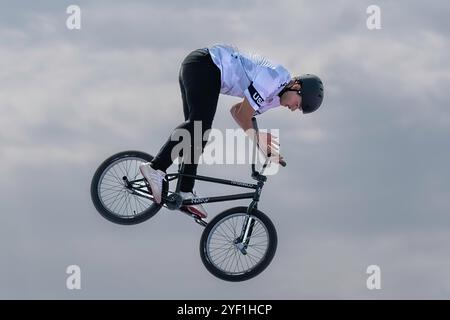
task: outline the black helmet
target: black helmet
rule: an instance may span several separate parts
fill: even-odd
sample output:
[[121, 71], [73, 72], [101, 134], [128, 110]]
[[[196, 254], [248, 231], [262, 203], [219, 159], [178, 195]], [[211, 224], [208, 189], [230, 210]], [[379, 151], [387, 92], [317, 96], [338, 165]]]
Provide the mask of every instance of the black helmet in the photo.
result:
[[298, 77], [293, 78], [296, 82], [301, 84], [301, 90], [299, 90], [302, 97], [302, 102], [301, 104], [303, 113], [305, 114], [313, 112], [317, 110], [320, 106], [323, 100], [324, 95], [324, 91], [323, 84], [319, 77], [315, 75], [311, 74], [305, 74]]

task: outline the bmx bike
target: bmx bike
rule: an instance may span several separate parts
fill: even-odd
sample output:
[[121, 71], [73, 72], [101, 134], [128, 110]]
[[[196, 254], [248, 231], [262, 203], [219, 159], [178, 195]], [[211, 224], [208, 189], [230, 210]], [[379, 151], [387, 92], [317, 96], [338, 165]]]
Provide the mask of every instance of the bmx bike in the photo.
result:
[[[258, 182], [256, 184], [229, 180], [197, 175], [184, 174], [184, 163], [180, 165], [177, 173], [167, 173], [163, 182], [162, 199], [160, 204], [154, 202], [148, 183], [140, 173], [139, 167], [141, 163], [149, 162], [153, 159], [152, 155], [139, 151], [124, 151], [111, 156], [102, 163], [96, 171], [92, 179], [90, 191], [93, 203], [98, 212], [106, 219], [117, 224], [130, 225], [141, 223], [152, 217], [163, 207], [172, 210], [179, 210], [189, 215], [199, 224], [204, 227], [200, 242], [200, 255], [203, 263], [209, 272], [221, 279], [228, 281], [243, 281], [254, 277], [261, 273], [271, 262], [275, 254], [277, 246], [277, 235], [275, 227], [266, 214], [257, 209], [263, 187], [268, 178], [263, 174], [265, 169], [270, 162], [270, 154], [266, 158], [260, 173], [255, 169], [255, 161], [252, 162], [252, 178]], [[180, 194], [180, 184], [183, 177], [188, 177], [203, 181], [252, 189], [252, 192], [221, 196], [199, 197], [184, 199]], [[227, 201], [240, 199], [253, 199], [248, 207], [244, 206], [233, 207], [220, 213], [209, 222], [183, 208], [187, 205]], [[259, 143], [257, 120], [253, 116], [252, 120], [257, 142], [253, 148], [253, 161], [256, 157], [256, 147]], [[175, 191], [169, 191], [169, 181], [177, 180]], [[287, 164], [283, 161], [279, 161], [283, 167]]]

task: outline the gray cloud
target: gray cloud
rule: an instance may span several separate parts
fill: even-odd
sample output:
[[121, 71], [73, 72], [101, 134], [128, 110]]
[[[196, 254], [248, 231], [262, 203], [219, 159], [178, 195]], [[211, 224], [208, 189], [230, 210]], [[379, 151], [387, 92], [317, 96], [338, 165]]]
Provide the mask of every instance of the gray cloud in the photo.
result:
[[[82, 31], [68, 31], [65, 26], [67, 2], [1, 3], [0, 18], [0, 153], [2, 157], [0, 193], [1, 255], [0, 298], [85, 298], [216, 299], [383, 298], [447, 298], [450, 290], [450, 277], [447, 270], [450, 176], [448, 171], [450, 120], [448, 88], [450, 80], [447, 18], [450, 7], [445, 1], [432, 1], [433, 5], [419, 1], [380, 1], [383, 29], [369, 32], [365, 25], [367, 1], [340, 1], [326, 2], [287, 1], [277, 2], [156, 2], [82, 1]], [[98, 216], [89, 199], [89, 182], [97, 166], [110, 154], [127, 149], [140, 149], [154, 154], [182, 118], [177, 79], [179, 62], [190, 50], [217, 42], [233, 43], [246, 50], [254, 50], [284, 64], [292, 73], [315, 72], [323, 77], [327, 87], [326, 104], [318, 113], [306, 117], [273, 109], [259, 118], [260, 127], [280, 128], [282, 151], [289, 164], [268, 182], [259, 208], [270, 215], [279, 232], [279, 247], [275, 260], [263, 274], [247, 283], [229, 284], [213, 278], [202, 265], [197, 251], [201, 228], [175, 212], [164, 211], [143, 225], [124, 227], [111, 224]], [[246, 180], [249, 170], [248, 166], [203, 166], [200, 173]], [[66, 266], [79, 263], [83, 273], [83, 288], [80, 293], [65, 290]], [[227, 110], [237, 99], [221, 96], [214, 126], [220, 129], [236, 127]], [[383, 290], [375, 292], [365, 289], [366, 269], [369, 264], [379, 264], [383, 273]], [[198, 183], [199, 193], [226, 193], [221, 187]], [[234, 204], [209, 204], [211, 217]]]

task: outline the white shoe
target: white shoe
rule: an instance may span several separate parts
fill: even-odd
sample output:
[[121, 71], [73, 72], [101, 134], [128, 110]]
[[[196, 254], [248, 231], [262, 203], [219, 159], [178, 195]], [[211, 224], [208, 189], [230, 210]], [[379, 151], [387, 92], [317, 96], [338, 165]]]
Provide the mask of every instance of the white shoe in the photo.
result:
[[[181, 207], [181, 209], [187, 211], [200, 217], [203, 219], [206, 219], [208, 214], [204, 208], [201, 204], [191, 204], [193, 205], [188, 205]], [[197, 198], [197, 195], [193, 192], [181, 192], [180, 190], [180, 194], [183, 198], [184, 199], [188, 199]]]
[[145, 178], [146, 179], [150, 186], [151, 190], [149, 190], [153, 196], [156, 203], [161, 203], [161, 197], [163, 180], [165, 176], [164, 172], [160, 170], [156, 170], [151, 167], [149, 162], [142, 164], [139, 167], [141, 173]]

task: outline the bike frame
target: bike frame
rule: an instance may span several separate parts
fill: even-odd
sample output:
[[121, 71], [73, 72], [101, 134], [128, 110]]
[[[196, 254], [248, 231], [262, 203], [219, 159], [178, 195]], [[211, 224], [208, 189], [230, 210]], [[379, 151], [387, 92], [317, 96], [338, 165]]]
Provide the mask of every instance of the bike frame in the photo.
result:
[[[184, 174], [184, 164], [182, 164], [178, 173], [169, 173], [165, 175], [168, 182], [175, 180], [177, 180], [177, 184], [174, 193], [179, 194], [181, 182], [183, 177], [188, 177], [199, 181], [203, 181], [251, 189], [256, 191], [245, 193], [241, 193], [229, 195], [221, 196], [199, 197], [181, 200], [181, 206], [205, 203], [221, 202], [228, 201], [246, 199], [251, 199], [253, 200], [249, 207], [248, 214], [252, 209], [256, 209], [264, 183], [267, 177], [256, 171], [253, 170], [252, 177], [259, 181], [255, 184], [238, 181], [217, 178], [205, 176], [197, 175]], [[150, 195], [145, 186], [142, 186], [141, 182], [144, 182], [144, 179], [137, 179], [139, 180], [127, 181], [127, 182], [132, 190], [138, 195], [141, 193], [145, 193], [147, 199], [147, 195]], [[167, 196], [162, 196], [163, 204], [170, 209], [172, 209], [166, 204], [172, 200]], [[266, 162], [262, 167], [266, 167], [268, 160]], [[139, 186], [135, 186], [134, 183], [139, 183]]]
[[[221, 202], [234, 200], [247, 199], [253, 199], [247, 209], [245, 221], [243, 225], [242, 230], [238, 238], [234, 240], [239, 249], [245, 254], [253, 229], [255, 222], [251, 215], [252, 211], [256, 210], [262, 189], [267, 178], [263, 175], [255, 170], [255, 165], [252, 163], [252, 177], [258, 181], [257, 184], [254, 184], [205, 176], [184, 174], [184, 162], [180, 168], [178, 173], [170, 173], [165, 175], [168, 182], [177, 179], [177, 185], [174, 194], [179, 194], [181, 182], [183, 177], [187, 177], [202, 181], [246, 188], [254, 189], [254, 192], [234, 194], [233, 195], [206, 197], [198, 198], [184, 199], [178, 203], [174, 200], [170, 199], [170, 195], [162, 197], [163, 205], [169, 209], [173, 210], [178, 209], [182, 206], [203, 203]], [[141, 183], [144, 179], [129, 181], [125, 181], [134, 194], [140, 196], [149, 198], [139, 193], [144, 193], [150, 196], [150, 194]], [[204, 227], [208, 224], [204, 221], [196, 218], [195, 221]], [[263, 166], [264, 171], [269, 161], [267, 158]], [[134, 186], [134, 183], [139, 183], [139, 187]]]
[[234, 194], [230, 195], [223, 196], [203, 197], [199, 198], [187, 199], [183, 200], [182, 205], [189, 205], [203, 203], [207, 203], [227, 201], [245, 199], [253, 199], [253, 201], [259, 201], [259, 196], [264, 183], [259, 181], [258, 184], [254, 184], [237, 181], [221, 179], [211, 177], [196, 175], [192, 175], [181, 173], [184, 168], [183, 164], [179, 173], [166, 175], [168, 181], [178, 179], [175, 193], [179, 192], [180, 185], [183, 177], [188, 177], [196, 180], [197, 181], [202, 181], [246, 188], [252, 189], [256, 190], [254, 192]]
[[[175, 192], [168, 191], [167, 195], [162, 197], [162, 205], [172, 210], [180, 209], [182, 206], [206, 203], [220, 202], [245, 199], [253, 199], [247, 208], [246, 217], [240, 235], [234, 241], [243, 254], [246, 254], [246, 250], [252, 233], [255, 221], [252, 215], [253, 210], [256, 210], [262, 189], [267, 178], [263, 173], [270, 161], [270, 155], [266, 159], [262, 167], [261, 172], [255, 170], [256, 149], [259, 144], [258, 126], [255, 117], [252, 117], [252, 122], [255, 133], [255, 138], [256, 142], [253, 149], [252, 172], [251, 177], [258, 182], [255, 184], [244, 182], [197, 175], [183, 174], [185, 165], [182, 163], [177, 173], [172, 173], [166, 174], [167, 182], [177, 180]], [[255, 190], [252, 192], [235, 194], [223, 196], [198, 197], [187, 199], [182, 199], [180, 195], [180, 187], [183, 177], [195, 179], [197, 181], [202, 181], [246, 188]], [[151, 195], [147, 190], [144, 179], [134, 180], [130, 181], [124, 176], [124, 181], [131, 193], [141, 197], [149, 198]], [[205, 227], [207, 222], [194, 216], [196, 222]]]
[[[251, 177], [258, 181], [257, 184], [253, 184], [245, 182], [223, 179], [205, 176], [185, 174], [184, 171], [184, 162], [180, 165], [178, 173], [170, 173], [165, 175], [168, 182], [178, 179], [174, 194], [179, 194], [181, 182], [183, 177], [188, 177], [199, 181], [203, 181], [252, 189], [256, 190], [254, 192], [234, 194], [223, 196], [201, 197], [197, 198], [185, 199], [173, 207], [172, 202], [175, 202], [168, 196], [162, 196], [163, 204], [170, 209], [177, 209], [181, 206], [206, 203], [220, 202], [245, 199], [253, 199], [247, 210], [247, 214], [250, 214], [253, 209], [257, 209], [257, 206], [264, 183], [268, 178], [262, 174], [269, 163], [270, 158], [266, 157], [265, 163], [263, 164], [261, 172], [255, 170], [256, 149], [259, 144], [258, 128], [256, 118], [252, 116], [252, 122], [254, 130], [255, 130], [256, 142], [253, 149], [252, 173]], [[128, 187], [135, 192], [136, 195], [148, 197], [138, 193], [144, 193], [147, 195], [151, 195], [141, 184], [138, 188], [132, 184], [136, 183], [144, 182], [144, 178], [139, 180], [127, 181]]]

